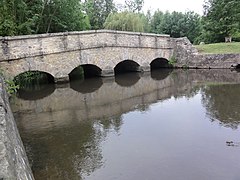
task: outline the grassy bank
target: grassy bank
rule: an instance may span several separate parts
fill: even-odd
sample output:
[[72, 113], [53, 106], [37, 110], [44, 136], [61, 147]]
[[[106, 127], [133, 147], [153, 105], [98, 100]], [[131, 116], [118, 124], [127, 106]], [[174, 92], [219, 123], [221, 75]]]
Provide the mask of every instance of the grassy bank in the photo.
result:
[[240, 53], [240, 42], [233, 42], [231, 43], [217, 43], [213, 44], [197, 45], [195, 46], [198, 50], [200, 53], [207, 54], [223, 54]]

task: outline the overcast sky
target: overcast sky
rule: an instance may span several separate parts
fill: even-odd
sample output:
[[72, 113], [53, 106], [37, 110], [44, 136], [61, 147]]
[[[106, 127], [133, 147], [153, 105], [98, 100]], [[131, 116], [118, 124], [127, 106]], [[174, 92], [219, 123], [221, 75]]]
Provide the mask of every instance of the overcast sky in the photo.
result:
[[[168, 10], [168, 11], [173, 12], [171, 11], [185, 12], [189, 10], [193, 11], [201, 15], [203, 14], [203, 7], [202, 9], [203, 1], [205, 0], [145, 0], [143, 11], [145, 12], [149, 9], [154, 11], [158, 9], [164, 12]], [[124, 4], [124, 1], [126, 0], [115, 0], [116, 3], [120, 3]]]

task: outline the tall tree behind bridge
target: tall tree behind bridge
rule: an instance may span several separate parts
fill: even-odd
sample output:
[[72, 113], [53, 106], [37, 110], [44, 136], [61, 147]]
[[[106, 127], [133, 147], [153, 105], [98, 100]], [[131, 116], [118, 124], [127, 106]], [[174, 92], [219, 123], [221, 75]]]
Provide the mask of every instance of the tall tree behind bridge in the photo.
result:
[[86, 16], [83, 12], [83, 8], [81, 3], [77, 0], [43, 0], [45, 1], [40, 0], [41, 6], [40, 11], [38, 11], [37, 18], [37, 30], [36, 28], [37, 33], [59, 32], [70, 31], [76, 31], [83, 30], [91, 28], [90, 27], [88, 20]]
[[0, 0], [0, 35], [4, 36], [11, 35], [34, 34], [40, 33], [57, 32], [80, 30], [89, 29], [89, 24], [87, 16], [83, 12], [82, 5], [79, 0], [24, 0]]
[[27, 5], [24, 1], [25, 0], [17, 0], [19, 1], [13, 0], [1, 0], [0, 3], [0, 35], [3, 36], [11, 35], [22, 34], [22, 31], [25, 31], [26, 35], [27, 34], [31, 33], [31, 30], [32, 20], [27, 18], [29, 14], [28, 10]]
[[109, 14], [116, 11], [115, 4], [114, 6], [113, 0], [86, 0], [85, 3], [85, 10], [87, 14], [90, 21], [91, 27], [91, 29], [102, 29], [105, 21]]
[[205, 41], [212, 42], [219, 42], [224, 41], [225, 36], [226, 37], [230, 37], [239, 30], [240, 26], [240, 4], [239, 0], [205, 0], [204, 7], [204, 16], [203, 21], [205, 33]]
[[134, 12], [140, 13], [140, 11], [141, 11], [144, 4], [144, 0], [125, 0], [125, 4], [127, 11], [133, 12], [136, 13]]
[[146, 32], [148, 29], [147, 23], [147, 19], [145, 15], [143, 14], [136, 13], [130, 12], [124, 11], [126, 12], [116, 13], [110, 14], [107, 18], [104, 24], [104, 28], [107, 29], [125, 31], [142, 32]]
[[199, 15], [195, 13], [190, 11], [185, 13], [178, 12], [174, 12], [170, 13], [171, 12], [166, 12], [164, 13], [158, 10], [157, 10], [152, 17], [150, 22], [151, 32], [155, 33], [164, 34], [168, 34], [172, 37], [178, 38], [179, 37], [184, 37], [184, 36], [188, 37], [191, 42], [193, 42], [197, 43], [197, 37], [200, 36], [201, 32], [201, 22], [200, 24], [201, 19]]

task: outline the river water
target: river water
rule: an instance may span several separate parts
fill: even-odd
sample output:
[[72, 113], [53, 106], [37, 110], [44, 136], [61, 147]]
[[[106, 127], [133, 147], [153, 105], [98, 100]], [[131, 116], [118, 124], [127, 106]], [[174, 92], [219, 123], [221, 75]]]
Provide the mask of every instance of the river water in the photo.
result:
[[160, 70], [147, 74], [126, 74], [111, 78], [103, 79], [99, 78], [76, 81], [69, 84], [44, 86], [38, 90], [32, 91], [21, 91], [17, 97], [11, 99], [11, 105], [36, 180], [59, 179], [73, 180], [77, 179], [96, 180], [222, 180], [240, 180], [240, 73], [228, 70]]

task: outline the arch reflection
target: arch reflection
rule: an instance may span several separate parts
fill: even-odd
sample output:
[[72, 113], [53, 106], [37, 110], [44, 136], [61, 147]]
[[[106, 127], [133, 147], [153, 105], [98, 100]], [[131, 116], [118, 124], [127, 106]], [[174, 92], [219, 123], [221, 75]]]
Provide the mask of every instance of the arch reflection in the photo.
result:
[[156, 70], [156, 69], [151, 71], [151, 78], [158, 81], [161, 80], [162, 80], [168, 77], [173, 71], [173, 69], [169, 69], [168, 68], [164, 69]]
[[103, 84], [102, 78], [98, 77], [100, 78], [91, 78], [79, 80], [70, 81], [70, 88], [76, 91], [84, 94], [89, 93], [91, 93], [97, 91]]
[[141, 74], [139, 73], [126, 73], [124, 74], [120, 74], [115, 76], [115, 81], [119, 86], [126, 87], [130, 87], [137, 83], [141, 78]]
[[29, 89], [21, 88], [18, 90], [17, 95], [20, 98], [26, 100], [37, 100], [42, 99], [52, 94], [55, 90], [56, 89], [54, 84], [42, 84], [41, 86], [37, 85], [38, 86], [33, 86], [33, 87]]

